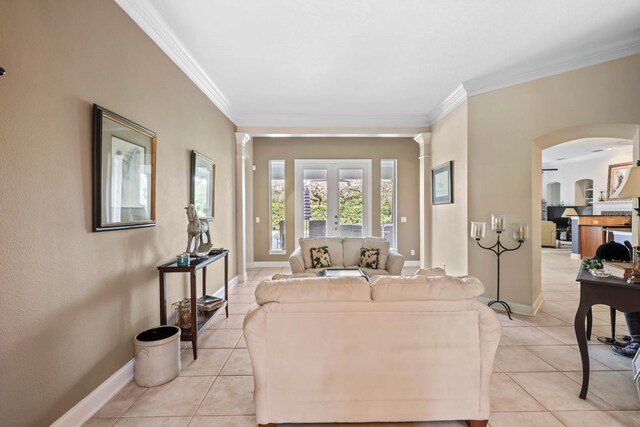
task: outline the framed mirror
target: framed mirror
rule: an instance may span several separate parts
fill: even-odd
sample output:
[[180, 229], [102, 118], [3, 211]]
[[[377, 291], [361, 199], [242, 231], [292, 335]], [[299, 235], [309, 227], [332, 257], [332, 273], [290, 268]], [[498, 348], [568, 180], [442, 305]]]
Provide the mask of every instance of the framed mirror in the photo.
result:
[[191, 176], [190, 203], [195, 205], [198, 217], [210, 219], [214, 218], [215, 194], [215, 163], [209, 158], [194, 150], [191, 157]]
[[149, 130], [94, 103], [93, 110], [93, 231], [100, 231], [155, 226], [156, 218], [155, 206], [156, 156], [156, 133]]

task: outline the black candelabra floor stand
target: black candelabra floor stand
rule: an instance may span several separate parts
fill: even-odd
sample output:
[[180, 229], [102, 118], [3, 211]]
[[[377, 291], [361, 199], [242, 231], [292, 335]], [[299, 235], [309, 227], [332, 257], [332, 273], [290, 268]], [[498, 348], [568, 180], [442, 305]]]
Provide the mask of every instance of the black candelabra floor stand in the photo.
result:
[[491, 246], [485, 246], [480, 243], [480, 239], [475, 239], [479, 247], [483, 249], [489, 250], [493, 252], [497, 255], [497, 286], [496, 299], [489, 302], [488, 305], [490, 307], [494, 304], [501, 304], [505, 309], [510, 320], [512, 320], [512, 316], [511, 318], [512, 311], [508, 303], [500, 299], [500, 256], [505, 252], [515, 251], [521, 247], [523, 241], [519, 241], [517, 247], [513, 248], [508, 248], [503, 245], [500, 240], [501, 231], [496, 231], [497, 235], [497, 240], [495, 244]]

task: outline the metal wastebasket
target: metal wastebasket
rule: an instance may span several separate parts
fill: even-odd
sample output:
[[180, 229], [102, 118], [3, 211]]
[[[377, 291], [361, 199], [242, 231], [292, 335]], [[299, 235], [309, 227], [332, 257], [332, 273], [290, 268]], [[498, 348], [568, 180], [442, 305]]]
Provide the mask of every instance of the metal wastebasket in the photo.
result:
[[181, 372], [180, 353], [180, 339], [181, 329], [176, 326], [161, 326], [140, 332], [135, 338], [135, 359], [134, 374], [135, 382], [140, 386], [149, 387], [164, 384], [175, 378]]

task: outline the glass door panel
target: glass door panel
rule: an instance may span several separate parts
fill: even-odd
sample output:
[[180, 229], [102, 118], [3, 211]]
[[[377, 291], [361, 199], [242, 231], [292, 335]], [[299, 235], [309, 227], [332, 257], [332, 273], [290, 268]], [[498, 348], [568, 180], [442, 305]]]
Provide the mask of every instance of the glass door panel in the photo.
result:
[[303, 202], [302, 217], [304, 228], [304, 237], [322, 237], [327, 236], [328, 208], [328, 169], [303, 169]]
[[364, 208], [363, 189], [363, 176], [364, 174], [362, 169], [356, 169], [338, 168], [338, 215], [334, 224], [338, 236], [343, 237], [363, 237], [364, 216], [363, 213]]

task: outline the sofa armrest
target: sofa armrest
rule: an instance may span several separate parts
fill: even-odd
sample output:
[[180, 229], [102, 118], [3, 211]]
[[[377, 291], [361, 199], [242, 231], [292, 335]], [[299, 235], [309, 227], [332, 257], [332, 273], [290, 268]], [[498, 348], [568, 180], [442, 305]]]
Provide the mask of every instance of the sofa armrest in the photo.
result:
[[386, 269], [390, 275], [401, 275], [404, 262], [404, 256], [397, 252], [397, 250], [390, 250], [388, 255]]
[[299, 246], [289, 257], [289, 261], [292, 274], [303, 273], [305, 272], [305, 267], [301, 249]]

